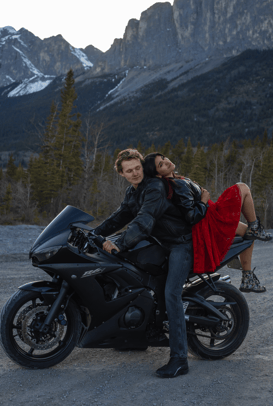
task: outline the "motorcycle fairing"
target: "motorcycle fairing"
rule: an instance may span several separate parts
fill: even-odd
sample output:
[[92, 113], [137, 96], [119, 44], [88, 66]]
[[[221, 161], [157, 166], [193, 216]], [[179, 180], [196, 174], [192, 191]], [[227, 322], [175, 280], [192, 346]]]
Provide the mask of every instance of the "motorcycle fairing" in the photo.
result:
[[[132, 346], [132, 339], [135, 341], [137, 346], [141, 346], [148, 345], [146, 337], [146, 329], [153, 307], [153, 298], [144, 288], [136, 290], [137, 296], [132, 300], [117, 313], [105, 322], [100, 324], [98, 327], [94, 326], [92, 330], [87, 332], [78, 345], [80, 348], [122, 348], [128, 346], [128, 340]], [[122, 323], [122, 319], [130, 307], [132, 307], [135, 306], [143, 310], [144, 318], [140, 326], [133, 328], [127, 328], [121, 327]]]
[[[46, 243], [49, 239], [51, 246], [55, 244], [56, 245], [66, 245], [67, 238], [70, 231], [70, 225], [74, 223], [83, 223], [85, 224], [94, 220], [94, 217], [86, 213], [81, 210], [74, 207], [68, 205], [60, 212], [58, 216], [54, 218], [50, 224], [46, 227], [36, 240], [33, 245], [30, 251], [29, 255], [30, 259], [32, 255], [38, 248], [42, 250], [41, 246]], [[53, 243], [51, 244], [54, 236], [56, 236], [56, 239], [60, 242], [57, 244]]]
[[[75, 292], [77, 296], [76, 301], [87, 308], [92, 316], [92, 323], [90, 328], [97, 326], [99, 322], [104, 322], [125, 306], [137, 296], [138, 289], [144, 289], [143, 285], [135, 278], [135, 274], [118, 263], [112, 264], [100, 262], [100, 263], [56, 264], [50, 264], [41, 266], [45, 271], [59, 275], [61, 279], [65, 280]], [[118, 286], [120, 290], [128, 288], [128, 292], [124, 291], [124, 295], [116, 298], [110, 301], [106, 301], [105, 293], [103, 289], [103, 285], [98, 278], [106, 278], [111, 280]], [[84, 276], [91, 271], [95, 271], [101, 268], [101, 272], [92, 275]], [[96, 309], [95, 315], [92, 313]]]

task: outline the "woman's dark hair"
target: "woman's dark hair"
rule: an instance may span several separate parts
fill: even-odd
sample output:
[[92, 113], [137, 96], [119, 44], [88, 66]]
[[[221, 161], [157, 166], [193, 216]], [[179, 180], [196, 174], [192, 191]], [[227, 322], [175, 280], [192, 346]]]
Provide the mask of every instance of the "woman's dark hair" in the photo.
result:
[[154, 177], [159, 174], [158, 173], [156, 169], [155, 160], [156, 156], [160, 156], [164, 157], [164, 155], [158, 152], [154, 152], [149, 154], [144, 157], [144, 161], [143, 165], [144, 173], [148, 176], [150, 177]]
[[[144, 172], [147, 176], [154, 178], [158, 173], [156, 169], [155, 160], [156, 157], [159, 156], [165, 157], [164, 155], [158, 152], [154, 152], [149, 154], [144, 157], [144, 162], [143, 166]], [[175, 182], [174, 180], [168, 180], [167, 178], [161, 177], [163, 178], [160, 178], [164, 185], [166, 190], [167, 195], [170, 200], [173, 194], [173, 190], [172, 189], [177, 187], [178, 186]], [[181, 178], [179, 175], [173, 174], [174, 178]]]

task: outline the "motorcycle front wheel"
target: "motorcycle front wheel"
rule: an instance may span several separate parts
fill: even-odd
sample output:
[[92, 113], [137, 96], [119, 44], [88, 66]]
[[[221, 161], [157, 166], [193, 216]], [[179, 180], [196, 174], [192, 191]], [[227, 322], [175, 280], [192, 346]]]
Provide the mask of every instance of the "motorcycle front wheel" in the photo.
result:
[[42, 296], [37, 292], [19, 290], [11, 297], [2, 309], [0, 323], [0, 341], [4, 350], [10, 359], [21, 366], [31, 369], [39, 369], [51, 367], [63, 361], [72, 351], [78, 342], [81, 330], [81, 317], [80, 312], [76, 304], [71, 299], [65, 309], [51, 324], [48, 333], [40, 333], [38, 327], [44, 321], [49, 310], [48, 306], [43, 300]]
[[[247, 302], [241, 292], [233, 286], [225, 282], [218, 281], [214, 284], [220, 292], [216, 293], [208, 286], [199, 291], [198, 294], [205, 298], [209, 302], [216, 305], [217, 309], [227, 317], [228, 321], [222, 321], [215, 327], [208, 327], [199, 325], [196, 323], [189, 323], [188, 328], [188, 343], [189, 351], [194, 355], [200, 358], [214, 360], [221, 359], [230, 355], [237, 350], [244, 340], [248, 331], [249, 321], [249, 310]], [[187, 313], [192, 315], [208, 317], [209, 315], [205, 309], [201, 307], [190, 308], [189, 306]]]

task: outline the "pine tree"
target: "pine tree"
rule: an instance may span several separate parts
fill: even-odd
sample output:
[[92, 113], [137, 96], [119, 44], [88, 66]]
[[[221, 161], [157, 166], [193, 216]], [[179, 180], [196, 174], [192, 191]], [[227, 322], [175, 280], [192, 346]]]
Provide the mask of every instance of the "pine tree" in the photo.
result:
[[160, 149], [160, 152], [165, 156], [169, 158], [171, 158], [171, 145], [170, 141], [167, 141], [164, 146]]
[[171, 161], [175, 163], [176, 165], [176, 171], [180, 174], [184, 173], [183, 172], [183, 166], [185, 149], [185, 145], [183, 139], [181, 138], [175, 146], [176, 147], [172, 147], [172, 152], [170, 156]]
[[181, 138], [175, 146], [175, 148], [173, 148], [173, 155], [180, 160], [181, 159], [185, 152], [185, 144], [183, 139]]
[[54, 142], [54, 158], [58, 165], [59, 175], [59, 182], [60, 188], [72, 185], [76, 183], [80, 176], [82, 171], [82, 162], [80, 157], [81, 153], [81, 146], [83, 139], [80, 130], [81, 125], [80, 114], [72, 111], [77, 107], [73, 104], [77, 98], [74, 86], [74, 78], [72, 69], [70, 69], [66, 76], [64, 89], [61, 92], [61, 109], [58, 117], [56, 138]]
[[145, 155], [155, 152], [156, 152], [156, 148], [154, 144], [154, 143], [146, 150]]
[[16, 175], [17, 169], [16, 165], [14, 164], [15, 160], [12, 153], [11, 153], [9, 157], [9, 158], [6, 169], [6, 174], [9, 178], [14, 179]]
[[180, 173], [184, 176], [189, 176], [192, 169], [193, 163], [193, 150], [191, 142], [189, 137], [186, 151], [184, 158], [184, 161], [182, 167], [182, 173]]
[[204, 186], [206, 177], [206, 157], [203, 148], [202, 149], [199, 142], [197, 149], [197, 150], [194, 156], [193, 161], [192, 169], [189, 177], [194, 181], [198, 183], [202, 186]]
[[141, 141], [139, 141], [137, 147], [137, 149], [140, 153], [141, 154], [143, 155], [145, 153], [145, 149], [142, 144]]
[[261, 143], [262, 150], [263, 149], [264, 149], [268, 147], [268, 134], [266, 129], [265, 129]]
[[23, 182], [26, 178], [26, 173], [21, 164], [22, 163], [20, 163], [16, 171], [16, 173], [14, 177], [15, 181], [18, 182], [22, 180]]
[[71, 69], [67, 74], [64, 87], [61, 92], [61, 108], [59, 112], [58, 106], [52, 101], [50, 114], [47, 120], [45, 131], [42, 138], [41, 152], [38, 159], [32, 159], [29, 166], [28, 170], [30, 174], [33, 191], [33, 196], [38, 203], [40, 208], [53, 203], [54, 199], [60, 194], [61, 198], [72, 185], [76, 184], [80, 177], [83, 165], [81, 158], [81, 149], [83, 138], [80, 131], [81, 122], [79, 113], [74, 113], [77, 96], [74, 87], [73, 71]]

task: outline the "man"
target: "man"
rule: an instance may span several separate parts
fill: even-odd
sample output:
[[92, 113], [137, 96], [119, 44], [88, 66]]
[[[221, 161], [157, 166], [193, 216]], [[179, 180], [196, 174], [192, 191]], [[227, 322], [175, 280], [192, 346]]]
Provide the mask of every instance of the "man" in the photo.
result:
[[[126, 191], [125, 199], [113, 214], [94, 230], [97, 235], [108, 236], [118, 231], [129, 223], [127, 228], [114, 243], [107, 241], [103, 244], [103, 249], [110, 253], [113, 248], [121, 252], [134, 246], [139, 242], [151, 235], [157, 238], [171, 250], [169, 261], [169, 269], [165, 291], [165, 299], [169, 322], [170, 362], [155, 372], [160, 376], [165, 378], [169, 378], [188, 373], [186, 327], [183, 307], [181, 297], [184, 282], [192, 266], [193, 256], [191, 236], [191, 228], [186, 223], [180, 211], [168, 200], [164, 184], [161, 180], [144, 176], [142, 164], [144, 160], [142, 156], [137, 150], [127, 149], [119, 153], [115, 164], [115, 168], [119, 174], [127, 179], [131, 184]], [[200, 205], [205, 209], [206, 209], [206, 205]]]

